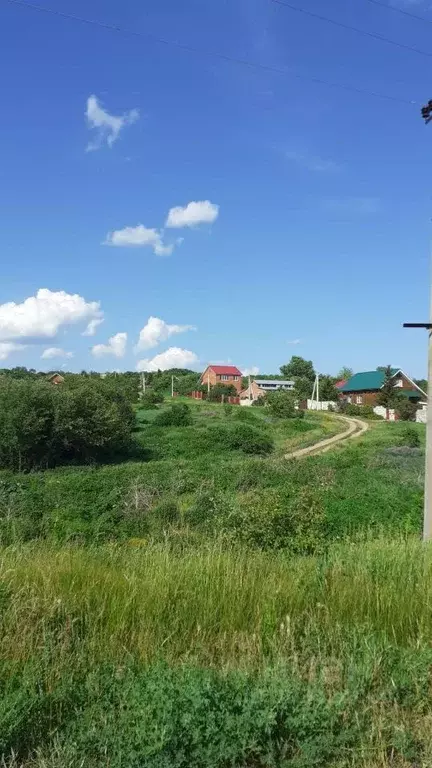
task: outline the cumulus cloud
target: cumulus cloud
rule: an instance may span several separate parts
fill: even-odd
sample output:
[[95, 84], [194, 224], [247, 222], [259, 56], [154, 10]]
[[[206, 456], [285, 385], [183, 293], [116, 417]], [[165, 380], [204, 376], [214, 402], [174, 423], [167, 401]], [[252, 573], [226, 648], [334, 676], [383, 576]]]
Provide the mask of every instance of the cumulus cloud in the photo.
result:
[[193, 227], [203, 223], [212, 223], [218, 218], [219, 212], [219, 206], [210, 202], [208, 199], [204, 201], [193, 201], [189, 203], [184, 207], [179, 206], [171, 208], [168, 214], [166, 221], [165, 226], [169, 228], [176, 228]]
[[58, 347], [49, 347], [43, 351], [41, 357], [42, 359], [65, 358], [72, 358], [74, 352], [66, 351], [62, 348]]
[[97, 327], [102, 323], [103, 323], [103, 317], [95, 317], [89, 322], [86, 328], [81, 335], [86, 336], [91, 336], [95, 335]]
[[194, 365], [199, 362], [197, 355], [192, 351], [176, 347], [171, 347], [164, 352], [157, 355], [151, 359], [143, 359], [138, 361], [136, 367], [137, 371], [142, 371], [155, 372], [159, 370], [167, 370], [171, 368], [186, 368]]
[[103, 315], [99, 302], [94, 301], [88, 302], [81, 296], [77, 294], [69, 294], [64, 291], [53, 291], [43, 288], [38, 290], [35, 296], [28, 297], [21, 303], [10, 302], [0, 305], [0, 339], [5, 341], [19, 339], [23, 340], [30, 339], [35, 340], [55, 337], [62, 327], [87, 322], [87, 327], [96, 320], [102, 323]]
[[24, 350], [27, 346], [23, 345], [10, 342], [0, 342], [0, 360], [5, 360], [13, 352]]
[[148, 228], [141, 224], [139, 224], [135, 227], [128, 226], [120, 230], [116, 230], [108, 234], [104, 242], [105, 245], [118, 246], [150, 247], [156, 255], [162, 256], [165, 255], [171, 255], [174, 249], [174, 245], [167, 245], [163, 243], [163, 234], [159, 230], [152, 228]]
[[118, 358], [125, 356], [127, 341], [127, 333], [118, 333], [111, 337], [110, 337], [107, 344], [98, 344], [92, 347], [92, 354], [96, 357], [101, 357], [107, 355], [113, 355]]
[[253, 367], [241, 369], [243, 370], [242, 371], [243, 376], [255, 376], [259, 374], [259, 368], [256, 366], [251, 366]]
[[91, 151], [99, 149], [105, 141], [110, 148], [117, 139], [121, 131], [125, 126], [136, 122], [139, 116], [139, 111], [135, 108], [120, 116], [111, 115], [107, 111], [103, 109], [98, 99], [95, 95], [91, 95], [87, 100], [87, 106], [85, 114], [89, 128], [96, 132], [96, 138], [87, 145], [86, 151]]
[[188, 325], [169, 324], [157, 317], [150, 316], [145, 326], [141, 329], [138, 342], [136, 347], [136, 351], [150, 349], [171, 337], [172, 335], [181, 333], [192, 330], [196, 330], [194, 326]]

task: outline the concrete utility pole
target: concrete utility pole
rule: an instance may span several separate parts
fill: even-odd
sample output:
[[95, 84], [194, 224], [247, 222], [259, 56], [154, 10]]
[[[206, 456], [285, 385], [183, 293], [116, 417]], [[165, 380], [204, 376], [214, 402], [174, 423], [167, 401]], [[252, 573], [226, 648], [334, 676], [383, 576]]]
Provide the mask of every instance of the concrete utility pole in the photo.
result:
[[[424, 492], [424, 511], [423, 540], [428, 541], [432, 539], [432, 408], [430, 405], [430, 396], [432, 396], [432, 290], [431, 288], [430, 321], [426, 323], [404, 323], [402, 327], [411, 328], [424, 328], [428, 330], [428, 390], [427, 394], [428, 398], [427, 411], [426, 436], [425, 477]], [[427, 125], [432, 119], [432, 100], [429, 100], [427, 104], [421, 108], [421, 115]]]

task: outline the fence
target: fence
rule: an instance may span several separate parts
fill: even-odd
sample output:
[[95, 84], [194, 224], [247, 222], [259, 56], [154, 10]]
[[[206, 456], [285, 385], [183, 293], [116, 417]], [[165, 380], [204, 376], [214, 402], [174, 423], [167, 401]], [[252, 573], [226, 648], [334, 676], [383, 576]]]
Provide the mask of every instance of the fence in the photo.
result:
[[[213, 402], [226, 403], [234, 405], [240, 405], [240, 398], [237, 396], [227, 396], [223, 395], [217, 398], [219, 399], [213, 401]], [[194, 391], [188, 395], [191, 399], [201, 400], [207, 400], [207, 392], [199, 391]]]
[[332, 401], [322, 401], [318, 402], [315, 400], [307, 399], [307, 410], [315, 410], [326, 411], [336, 409], [337, 404]]

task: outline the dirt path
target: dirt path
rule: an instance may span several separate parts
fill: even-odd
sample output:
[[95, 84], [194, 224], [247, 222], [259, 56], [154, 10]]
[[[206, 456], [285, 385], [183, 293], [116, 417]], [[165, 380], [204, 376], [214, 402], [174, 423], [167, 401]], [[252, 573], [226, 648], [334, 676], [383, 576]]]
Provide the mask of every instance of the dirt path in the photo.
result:
[[341, 420], [348, 424], [348, 428], [343, 432], [320, 441], [308, 447], [294, 451], [285, 455], [285, 459], [300, 458], [309, 455], [322, 453], [327, 451], [340, 442], [358, 437], [368, 430], [368, 424], [356, 418], [337, 415], [333, 415], [333, 418]]

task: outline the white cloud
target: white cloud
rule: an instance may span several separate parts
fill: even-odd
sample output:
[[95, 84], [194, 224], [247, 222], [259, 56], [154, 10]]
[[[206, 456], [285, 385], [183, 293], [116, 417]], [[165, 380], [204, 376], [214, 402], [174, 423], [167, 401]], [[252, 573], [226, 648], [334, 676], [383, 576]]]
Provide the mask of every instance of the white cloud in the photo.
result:
[[334, 161], [330, 159], [325, 159], [317, 155], [312, 154], [306, 151], [289, 150], [285, 152], [285, 157], [289, 160], [311, 171], [318, 172], [334, 172], [340, 170], [340, 166]]
[[99, 357], [106, 355], [113, 355], [118, 358], [125, 356], [127, 341], [127, 333], [117, 333], [109, 339], [107, 344], [100, 344], [93, 346], [91, 351], [94, 356]]
[[86, 336], [91, 336], [95, 335], [96, 330], [98, 326], [102, 323], [104, 322], [103, 317], [95, 317], [89, 322], [86, 328], [81, 335]]
[[167, 370], [171, 368], [187, 368], [198, 363], [198, 357], [194, 352], [176, 347], [172, 347], [164, 352], [157, 355], [151, 359], [143, 359], [137, 362], [136, 371], [145, 371], [154, 372], [158, 370]]
[[219, 212], [219, 206], [210, 202], [208, 199], [204, 201], [193, 201], [189, 203], [184, 207], [179, 206], [171, 208], [168, 214], [166, 221], [165, 226], [169, 228], [174, 228], [193, 227], [203, 223], [212, 223], [218, 218]]
[[88, 302], [81, 296], [77, 294], [69, 294], [64, 291], [53, 291], [43, 288], [38, 290], [35, 296], [29, 297], [19, 304], [11, 302], [0, 305], [0, 340], [27, 339], [33, 339], [53, 338], [63, 326], [73, 325], [83, 322], [91, 324], [95, 319], [102, 323], [103, 313], [100, 308], [100, 303], [95, 301]]
[[148, 349], [155, 347], [175, 334], [186, 332], [192, 330], [196, 330], [194, 326], [187, 325], [168, 324], [160, 318], [150, 316], [145, 326], [141, 329], [138, 342], [136, 347], [136, 351]]
[[96, 133], [96, 138], [87, 145], [86, 151], [91, 151], [99, 149], [106, 139], [107, 146], [111, 147], [117, 139], [121, 131], [125, 126], [136, 122], [139, 116], [139, 110], [133, 109], [121, 116], [112, 115], [102, 108], [98, 99], [95, 95], [91, 95], [87, 100], [87, 106], [85, 115], [90, 129], [95, 129]]
[[287, 344], [292, 345], [297, 345], [301, 343], [301, 339], [292, 339], [287, 341]]
[[0, 342], [0, 360], [5, 360], [13, 352], [20, 351], [26, 349], [25, 345], [18, 344], [10, 342]]
[[162, 233], [156, 229], [152, 228], [148, 228], [141, 224], [134, 227], [127, 226], [123, 229], [114, 231], [108, 234], [104, 242], [105, 245], [117, 246], [150, 247], [156, 255], [171, 255], [174, 249], [174, 245], [164, 245], [162, 237]]
[[256, 366], [251, 366], [253, 367], [241, 369], [243, 370], [242, 371], [243, 376], [255, 376], [259, 374], [259, 368]]
[[72, 358], [74, 352], [66, 351], [62, 348], [56, 347], [51, 347], [44, 350], [41, 356], [42, 359], [65, 358]]

